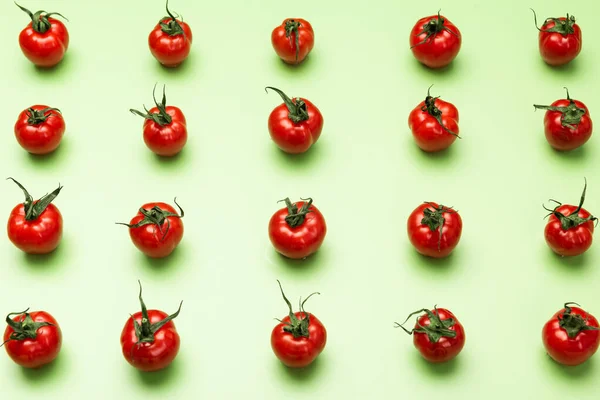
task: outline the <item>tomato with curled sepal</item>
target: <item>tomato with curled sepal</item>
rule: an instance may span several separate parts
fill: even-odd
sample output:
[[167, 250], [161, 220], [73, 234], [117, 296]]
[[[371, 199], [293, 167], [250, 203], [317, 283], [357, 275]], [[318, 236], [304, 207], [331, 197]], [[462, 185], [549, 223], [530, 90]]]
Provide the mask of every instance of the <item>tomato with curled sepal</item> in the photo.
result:
[[598, 320], [592, 315], [581, 309], [577, 303], [566, 303], [562, 309], [555, 313], [549, 321], [544, 326], [542, 332], [542, 338], [544, 346], [549, 356], [557, 362], [564, 365], [571, 366], [582, 364], [595, 354], [600, 345], [600, 329]]
[[65, 132], [65, 121], [59, 109], [43, 105], [33, 105], [20, 113], [14, 127], [15, 136], [20, 146], [31, 154], [42, 155], [50, 153], [57, 149]]
[[287, 64], [299, 64], [305, 59], [314, 47], [314, 30], [309, 22], [300, 18], [287, 18], [278, 26], [272, 31], [271, 40], [273, 48], [279, 57]]
[[38, 200], [34, 200], [27, 190], [18, 182], [12, 178], [8, 178], [18, 185], [25, 195], [25, 202], [17, 205], [12, 210], [7, 223], [7, 231], [9, 239], [17, 248], [26, 253], [31, 254], [46, 254], [55, 250], [58, 246], [61, 240], [63, 232], [63, 221], [62, 216], [58, 208], [51, 203], [58, 195], [63, 188], [60, 186], [52, 192], [47, 194]]
[[166, 11], [168, 15], [162, 18], [154, 28], [149, 35], [148, 40], [149, 47], [152, 54], [159, 63], [166, 67], [171, 68], [179, 66], [188, 56], [191, 50], [192, 40], [192, 32], [190, 26], [181, 19], [179, 19], [172, 14], [168, 7], [168, 0], [166, 1]]
[[535, 27], [539, 31], [538, 38], [539, 51], [542, 58], [548, 65], [555, 66], [565, 65], [575, 59], [581, 51], [582, 47], [582, 32], [573, 15], [566, 14], [566, 17], [548, 18], [543, 23], [541, 28], [538, 28], [537, 17], [533, 8]]
[[438, 14], [419, 19], [414, 26], [410, 34], [409, 41], [413, 55], [419, 62], [431, 68], [441, 68], [450, 64], [457, 56], [461, 48], [462, 38], [460, 31], [454, 24], [445, 17]]
[[123, 355], [129, 364], [141, 371], [148, 372], [157, 371], [165, 368], [171, 364], [177, 356], [180, 346], [180, 338], [173, 321], [180, 313], [182, 302], [175, 313], [168, 315], [163, 311], [152, 309], [148, 310], [142, 298], [142, 288], [140, 283], [139, 299], [141, 306], [141, 311], [134, 314], [127, 321], [122, 331], [120, 341]]
[[318, 108], [307, 99], [298, 97], [291, 99], [281, 90], [271, 87], [267, 87], [280, 95], [284, 102], [273, 110], [270, 115], [268, 121], [268, 127], [271, 138], [280, 149], [285, 152], [291, 154], [296, 154], [303, 153], [310, 149], [317, 141], [321, 134], [324, 122], [323, 116]]
[[548, 221], [545, 228], [544, 233], [545, 239], [549, 247], [557, 254], [561, 256], [577, 256], [586, 252], [592, 245], [594, 229], [597, 222], [597, 218], [590, 214], [587, 210], [582, 207], [585, 199], [587, 185], [586, 181], [578, 206], [563, 204], [553, 199], [549, 200], [558, 204], [552, 209], [544, 208], [550, 212]]
[[302, 368], [309, 365], [321, 354], [325, 347], [327, 340], [327, 332], [321, 321], [311, 313], [304, 311], [304, 305], [310, 297], [318, 292], [313, 293], [307, 297], [304, 301], [300, 300], [300, 311], [294, 313], [290, 302], [285, 295], [279, 281], [278, 281], [282, 295], [289, 309], [289, 315], [280, 320], [279, 324], [275, 326], [271, 334], [271, 346], [278, 359], [285, 365], [292, 368]]
[[295, 203], [291, 202], [289, 198], [282, 200], [286, 203], [286, 207], [279, 210], [272, 216], [269, 222], [269, 238], [276, 251], [287, 258], [296, 259], [303, 259], [318, 251], [324, 241], [327, 231], [327, 227], [324, 217], [321, 213], [312, 203], [313, 199], [309, 198]]
[[407, 230], [410, 242], [420, 254], [435, 258], [441, 258], [449, 256], [459, 243], [462, 232], [462, 220], [458, 212], [451, 207], [447, 207], [433, 202], [424, 202], [415, 209], [410, 215], [407, 222]]
[[[457, 356], [462, 350], [465, 344], [465, 335], [464, 328], [452, 312], [446, 309], [434, 307], [433, 311], [426, 309], [422, 309], [414, 312], [409, 315], [403, 324], [396, 323], [396, 327], [400, 327], [407, 333], [413, 336], [413, 343], [424, 359], [432, 363], [441, 363], [449, 361]], [[418, 314], [423, 314], [418, 317], [414, 328], [410, 331], [403, 326], [411, 317]]]
[[128, 226], [131, 240], [140, 251], [151, 258], [164, 258], [171, 254], [182, 240], [184, 229], [183, 223], [181, 219], [184, 217], [184, 211], [174, 199], [174, 201], [179, 209], [180, 215], [171, 205], [161, 202], [154, 202], [145, 204], [139, 209], [137, 214], [132, 218], [129, 224], [121, 223], [116, 224]]

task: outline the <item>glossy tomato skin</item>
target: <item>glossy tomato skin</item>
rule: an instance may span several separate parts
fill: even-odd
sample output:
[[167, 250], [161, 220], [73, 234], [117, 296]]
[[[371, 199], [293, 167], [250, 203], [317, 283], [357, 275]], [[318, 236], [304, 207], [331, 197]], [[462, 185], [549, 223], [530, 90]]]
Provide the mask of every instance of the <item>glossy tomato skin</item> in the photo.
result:
[[[170, 35], [162, 31], [160, 23], [156, 25], [149, 35], [148, 40], [149, 47], [152, 54], [161, 65], [170, 68], [178, 67], [188, 56], [191, 50], [192, 40], [192, 31], [188, 24], [182, 21], [178, 20], [179, 25], [182, 27], [184, 34]], [[164, 18], [161, 22], [169, 23], [173, 18]]]
[[[580, 122], [573, 129], [562, 124], [562, 113], [558, 111], [546, 111], [544, 119], [545, 136], [549, 144], [555, 149], [559, 151], [568, 151], [576, 149], [586, 143], [592, 135], [593, 125], [588, 108], [585, 104], [577, 100], [572, 100], [577, 107], [585, 110], [585, 114], [581, 118]], [[552, 103], [550, 107], [567, 107], [572, 103], [567, 99], [561, 99]]]
[[[414, 345], [422, 355], [424, 359], [432, 363], [441, 363], [449, 361], [457, 356], [463, 348], [465, 343], [465, 334], [463, 326], [456, 318], [453, 313], [446, 309], [440, 308], [432, 310], [433, 315], [438, 315], [441, 320], [454, 319], [455, 324], [447, 329], [449, 329], [456, 332], [456, 337], [451, 337], [443, 336], [435, 343], [431, 342], [427, 334], [418, 332], [413, 332], [413, 341]], [[415, 325], [415, 330], [420, 326], [426, 326], [430, 324], [430, 318], [426, 315], [422, 315]]]
[[48, 206], [37, 219], [31, 221], [25, 220], [26, 212], [22, 203], [14, 207], [9, 217], [7, 228], [8, 237], [15, 246], [24, 252], [30, 254], [46, 254], [55, 250], [58, 246], [62, 237], [63, 229], [63, 221], [61, 213], [55, 205], [49, 204]]
[[[295, 259], [302, 259], [307, 257], [316, 252], [321, 246], [325, 238], [327, 231], [327, 227], [324, 217], [318, 209], [313, 205], [311, 205], [303, 223], [293, 228], [287, 223], [285, 219], [288, 214], [288, 208], [283, 208], [277, 211], [271, 218], [269, 222], [269, 237], [276, 251], [288, 258]], [[296, 202], [296, 206], [300, 209], [305, 203], [304, 201]]]
[[47, 19], [51, 25], [50, 29], [43, 33], [37, 32], [32, 28], [32, 22], [29, 23], [26, 28], [22, 30], [19, 36], [19, 44], [24, 55], [34, 64], [39, 67], [47, 68], [55, 66], [63, 59], [69, 44], [69, 35], [66, 26], [60, 21], [51, 17]]
[[[183, 222], [180, 218], [168, 216], [161, 227], [163, 232], [161, 233], [155, 224], [150, 224], [139, 227], [131, 227], [129, 231], [131, 239], [135, 246], [146, 255], [151, 258], [163, 258], [171, 254], [182, 240], [184, 229]], [[165, 211], [177, 214], [177, 212], [171, 205], [161, 202], [145, 203], [141, 208], [149, 210], [156, 206]], [[134, 225], [144, 219], [143, 213], [139, 212], [130, 220], [130, 225]], [[169, 226], [167, 233], [163, 236], [164, 232], [167, 230], [167, 226]]]
[[327, 332], [324, 326], [319, 319], [312, 314], [303, 312], [295, 312], [295, 316], [302, 321], [307, 313], [309, 316], [309, 324], [308, 329], [309, 333], [309, 337], [305, 337], [301, 336], [296, 338], [290, 333], [284, 331], [285, 324], [290, 323], [290, 317], [286, 316], [273, 330], [271, 336], [271, 345], [274, 352], [278, 359], [285, 365], [292, 368], [302, 368], [311, 364], [325, 348], [327, 337]]
[[[187, 130], [186, 119], [183, 113], [178, 107], [172, 106], [166, 106], [166, 113], [171, 116], [172, 122], [165, 125], [161, 125], [152, 120], [146, 119], [143, 126], [143, 136], [146, 146], [157, 155], [168, 157], [178, 154], [183, 148], [187, 142]], [[150, 110], [150, 114], [159, 113], [158, 107], [154, 107]]]
[[45, 121], [38, 124], [30, 124], [28, 121], [30, 117], [30, 113], [29, 109], [23, 110], [19, 115], [14, 127], [15, 136], [21, 147], [30, 153], [40, 155], [51, 153], [58, 148], [65, 131], [65, 122], [60, 111], [52, 110], [47, 105], [34, 105], [29, 108], [37, 111], [48, 110], [43, 113], [47, 118]]
[[[47, 322], [54, 325], [40, 327], [37, 331], [37, 336], [35, 339], [15, 340], [8, 341], [4, 346], [11, 359], [17, 364], [27, 368], [39, 368], [53, 361], [59, 354], [62, 344], [62, 332], [56, 320], [49, 313], [42, 311], [29, 313], [34, 322]], [[4, 334], [3, 341], [7, 341], [14, 330], [9, 326], [7, 326]], [[21, 322], [24, 320], [25, 316], [21, 314], [13, 318], [14, 321]]]
[[[444, 20], [443, 25], [446, 28], [432, 35], [424, 42], [427, 36], [427, 32], [423, 32], [425, 26], [433, 20], [438, 20], [438, 14], [419, 19], [411, 31], [409, 41], [413, 55], [419, 62], [430, 68], [441, 68], [450, 64], [457, 56], [461, 47], [462, 37], [458, 28], [444, 16], [439, 16]], [[450, 33], [448, 30], [452, 31], [454, 34]]]
[[439, 228], [434, 231], [427, 225], [422, 223], [426, 209], [435, 209], [440, 208], [439, 204], [432, 202], [420, 204], [410, 215], [407, 222], [407, 230], [410, 242], [421, 255], [436, 258], [443, 258], [449, 256], [458, 244], [462, 233], [462, 220], [457, 211], [444, 206], [442, 215], [445, 219], [442, 230], [442, 236], [440, 241]]
[[[136, 334], [133, 319], [141, 324], [142, 316], [142, 312], [133, 313], [133, 318], [128, 319], [122, 331], [120, 340], [123, 355], [128, 362], [134, 367], [139, 370], [147, 372], [156, 371], [163, 369], [172, 363], [178, 353], [180, 346], [180, 337], [176, 329], [173, 321], [169, 321], [154, 334], [154, 342], [150, 343], [146, 342], [136, 344], [138, 340]], [[148, 315], [150, 324], [154, 324], [168, 317], [168, 315], [162, 311], [156, 310], [148, 310]]]
[[[547, 20], [538, 35], [539, 49], [542, 59], [548, 64], [552, 66], [558, 66], [566, 64], [575, 59], [582, 49], [582, 35], [580, 27], [576, 24], [573, 24], [574, 33], [570, 33], [565, 36], [558, 32], [545, 32], [543, 31], [553, 28], [557, 22], [551, 20]], [[558, 20], [566, 21], [566, 17], [562, 17]]]
[[[560, 364], [571, 366], [582, 364], [595, 354], [600, 345], [600, 332], [597, 330], [581, 330], [574, 339], [569, 337], [566, 330], [559, 325], [559, 317], [562, 317], [567, 309], [563, 309], [554, 314], [552, 318], [544, 325], [542, 332], [542, 339], [546, 350], [550, 357]], [[598, 328], [599, 324], [595, 317], [578, 307], [570, 307], [572, 314], [580, 315], [583, 319], [587, 319], [587, 326]]]
[[[563, 256], [575, 256], [580, 255], [587, 251], [592, 245], [594, 226], [594, 221], [590, 220], [568, 230], [564, 230], [560, 221], [553, 213], [549, 217], [544, 233], [545, 239], [549, 247], [557, 254]], [[571, 205], [561, 205], [555, 210], [566, 216], [571, 215], [578, 207]], [[592, 215], [582, 207], [578, 214], [579, 217], [585, 219]]]
[[[312, 145], [316, 143], [321, 134], [324, 122], [323, 116], [318, 108], [307, 99], [302, 98], [306, 105], [306, 109], [309, 116], [307, 120], [296, 123], [289, 119], [288, 115], [289, 111], [285, 104], [281, 104], [272, 111], [268, 120], [268, 127], [271, 138], [282, 151], [291, 154], [298, 154], [306, 152]], [[291, 100], [296, 103], [295, 99]]]
[[[273, 48], [279, 57], [287, 64], [299, 64], [306, 58], [314, 46], [314, 32], [313, 28], [309, 22], [300, 18], [287, 18], [278, 26], [272, 31], [271, 40]], [[296, 32], [292, 32], [289, 37], [286, 37], [286, 25], [288, 21], [300, 23]], [[296, 33], [298, 36], [298, 54], [296, 58]]]
[[425, 101], [422, 102], [413, 109], [409, 115], [408, 124], [412, 132], [415, 142], [423, 151], [430, 152], [435, 152], [443, 150], [447, 148], [454, 143], [459, 133], [459, 116], [458, 109], [451, 103], [437, 98], [434, 104], [442, 113], [441, 119], [444, 126], [456, 135], [450, 133], [440, 125], [436, 118], [431, 115], [426, 111], [422, 111], [425, 106]]

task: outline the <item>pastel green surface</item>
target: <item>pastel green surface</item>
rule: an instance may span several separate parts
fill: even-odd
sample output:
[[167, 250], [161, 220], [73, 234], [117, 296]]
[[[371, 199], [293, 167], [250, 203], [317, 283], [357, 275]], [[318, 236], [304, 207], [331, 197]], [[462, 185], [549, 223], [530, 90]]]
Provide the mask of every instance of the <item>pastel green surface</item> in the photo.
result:
[[[383, 1], [171, 1], [171, 8], [192, 25], [194, 40], [191, 57], [177, 70], [164, 70], [151, 56], [146, 43], [148, 33], [164, 13], [162, 1], [22, 1], [23, 6], [58, 11], [67, 16], [71, 42], [65, 61], [53, 71], [38, 71], [21, 54], [16, 37], [29, 18], [10, 2], [0, 4], [4, 53], [2, 65], [0, 172], [20, 180], [37, 198], [63, 183], [64, 189], [55, 202], [65, 217], [65, 238], [55, 255], [29, 258], [15, 249], [6, 237], [0, 241], [0, 314], [30, 308], [50, 311], [62, 325], [64, 346], [57, 363], [39, 371], [23, 371], [3, 355], [0, 359], [1, 398], [100, 399], [209, 398], [314, 399], [415, 397], [526, 399], [598, 398], [600, 355], [578, 368], [563, 368], [546, 357], [541, 342], [541, 325], [567, 301], [576, 301], [600, 317], [598, 294], [600, 245], [594, 245], [584, 256], [566, 261], [554, 256], [543, 241], [543, 202], [550, 198], [577, 203], [586, 176], [589, 184], [586, 208], [600, 214], [600, 174], [596, 160], [600, 150], [600, 139], [594, 137], [580, 150], [563, 155], [550, 150], [543, 136], [543, 112], [535, 112], [532, 103], [547, 104], [564, 96], [563, 86], [590, 108], [593, 117], [600, 108], [597, 68], [600, 57], [595, 15], [600, 9], [593, 0], [566, 3], [558, 0], [417, 2]], [[185, 300], [176, 324], [182, 339], [181, 352], [172, 367], [162, 373], [141, 375], [127, 364], [120, 353], [119, 334], [128, 316], [138, 310], [136, 279], [143, 281], [147, 306], [172, 312]], [[329, 334], [328, 346], [313, 366], [303, 371], [286, 370], [273, 355], [269, 343], [271, 328], [287, 312], [275, 280], [280, 279], [291, 299], [320, 291], [306, 306], [325, 323]], [[267, 221], [284, 197], [312, 197], [327, 219], [329, 231], [321, 252], [304, 262], [289, 262], [274, 254], [266, 233]], [[458, 358], [445, 366], [431, 366], [422, 361], [408, 336], [392, 326], [413, 310], [437, 305], [451, 309], [466, 327], [467, 345]], [[280, 152], [269, 139], [265, 121], [281, 98], [263, 90], [267, 84], [312, 100], [324, 113], [325, 125], [320, 142], [305, 155], [291, 157]], [[133, 247], [125, 228], [113, 222], [129, 220], [143, 202], [172, 200], [175, 195], [186, 210], [184, 239], [179, 249], [166, 261], [149, 261]], [[464, 221], [463, 237], [454, 255], [445, 261], [424, 260], [413, 251], [406, 237], [405, 222], [410, 212], [425, 199], [457, 207]], [[150, 104], [153, 84], [167, 84], [167, 103], [180, 106], [188, 118], [189, 140], [183, 154], [172, 160], [159, 160], [142, 144], [142, 120], [127, 110]], [[459, 107], [461, 139], [447, 153], [426, 156], [414, 144], [407, 126], [407, 115], [433, 85], [432, 92]], [[463, 33], [463, 45], [457, 60], [446, 70], [434, 72], [419, 66], [408, 49], [408, 34], [415, 21], [440, 9]], [[62, 109], [68, 129], [59, 151], [48, 157], [32, 157], [20, 149], [11, 133], [19, 111], [37, 102]], [[584, 32], [583, 51], [575, 61], [561, 70], [547, 67], [539, 56], [531, 6], [541, 18], [574, 13]], [[271, 49], [270, 31], [286, 17], [308, 18], [316, 30], [316, 45], [308, 60], [296, 69], [282, 64]], [[4, 182], [0, 205], [6, 217], [23, 195], [13, 183]]]

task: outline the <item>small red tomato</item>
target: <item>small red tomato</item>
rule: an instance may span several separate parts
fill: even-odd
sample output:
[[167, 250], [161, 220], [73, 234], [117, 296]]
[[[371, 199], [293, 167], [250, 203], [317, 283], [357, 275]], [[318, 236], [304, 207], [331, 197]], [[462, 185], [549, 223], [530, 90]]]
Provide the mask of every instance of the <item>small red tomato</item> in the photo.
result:
[[430, 95], [430, 86], [425, 100], [415, 107], [409, 115], [408, 124], [412, 132], [415, 142], [423, 151], [430, 152], [435, 152], [443, 150], [447, 148], [458, 138], [459, 128], [458, 124], [459, 116], [457, 108], [451, 103], [439, 99]]
[[286, 257], [293, 259], [303, 259], [316, 252], [321, 246], [326, 235], [327, 229], [324, 217], [318, 209], [313, 205], [311, 198], [292, 204], [289, 198], [285, 198], [286, 207], [279, 210], [272, 216], [269, 222], [269, 237], [276, 251]]
[[186, 119], [183, 113], [178, 107], [172, 106], [166, 106], [166, 98], [165, 89], [163, 86], [163, 93], [162, 102], [158, 103], [155, 96], [155, 92], [153, 90], [153, 98], [156, 106], [148, 111], [145, 107], [145, 114], [135, 109], [130, 109], [131, 112], [144, 118], [143, 133], [144, 142], [151, 151], [160, 156], [170, 157], [179, 153], [183, 148], [187, 141], [187, 132]]
[[319, 319], [312, 314], [304, 311], [304, 304], [311, 296], [318, 293], [313, 293], [300, 303], [300, 311], [294, 313], [290, 302], [285, 295], [279, 281], [278, 281], [282, 295], [289, 308], [289, 315], [283, 318], [278, 325], [275, 326], [271, 334], [271, 346], [278, 359], [285, 365], [292, 368], [302, 368], [311, 364], [325, 348], [327, 337], [326, 329]]
[[6, 350], [11, 359], [17, 364], [26, 368], [39, 368], [53, 361], [58, 355], [60, 351], [62, 343], [62, 335], [61, 330], [57, 322], [49, 313], [43, 311], [39, 311], [28, 313], [28, 309], [23, 312], [8, 314], [6, 321], [8, 325], [5, 330], [3, 339]]
[[567, 88], [567, 98], [558, 100], [554, 102], [549, 106], [539, 105], [533, 105], [537, 109], [547, 110], [544, 117], [545, 136], [549, 144], [555, 149], [561, 151], [567, 151], [575, 149], [586, 143], [591, 138], [593, 126], [589, 111], [585, 104], [580, 101], [571, 99]]
[[[454, 358], [460, 353], [464, 346], [465, 342], [465, 334], [464, 329], [453, 313], [446, 309], [434, 307], [433, 311], [426, 309], [419, 310], [410, 314], [403, 324], [396, 323], [396, 327], [400, 327], [407, 333], [413, 335], [413, 343], [424, 359], [432, 363], [439, 363], [446, 362]], [[417, 318], [416, 324], [412, 330], [407, 330], [403, 325], [413, 316], [421, 313], [425, 313]]]
[[461, 34], [458, 28], [446, 18], [438, 14], [419, 19], [411, 31], [409, 41], [413, 55], [419, 62], [431, 68], [438, 68], [445, 67], [453, 61], [459, 52], [461, 45]]
[[63, 187], [60, 186], [52, 192], [35, 201], [25, 188], [18, 182], [12, 178], [8, 178], [17, 184], [23, 191], [25, 195], [25, 202], [17, 205], [12, 210], [8, 220], [7, 229], [8, 236], [10, 240], [14, 245], [25, 253], [34, 254], [46, 254], [51, 252], [57, 248], [62, 237], [63, 227], [63, 221], [61, 213], [51, 202], [57, 197]]
[[148, 42], [151, 53], [157, 60], [162, 65], [170, 68], [179, 66], [188, 56], [191, 50], [192, 38], [192, 31], [188, 24], [181, 19], [178, 20], [168, 9], [168, 0], [166, 1], [166, 11], [168, 15], [162, 18], [151, 32], [148, 38]]
[[57, 149], [65, 132], [65, 122], [59, 109], [41, 105], [34, 105], [29, 108], [21, 112], [14, 127], [15, 136], [21, 147], [30, 153], [41, 155], [50, 153]]
[[280, 95], [284, 102], [273, 110], [270, 114], [268, 122], [268, 128], [272, 139], [281, 150], [287, 153], [294, 154], [304, 153], [318, 140], [321, 134], [324, 122], [322, 114], [316, 106], [306, 99], [297, 97], [292, 100], [284, 93], [280, 90], [272, 87], [267, 87]]
[[547, 18], [541, 28], [537, 28], [537, 17], [533, 9], [535, 25], [539, 32], [538, 38], [539, 44], [539, 50], [542, 58], [548, 65], [555, 66], [565, 65], [575, 59], [580, 52], [582, 47], [582, 33], [580, 28], [575, 22], [575, 17], [569, 14], [565, 17], [555, 18]]
[[277, 26], [273, 31], [271, 37], [272, 46], [279, 57], [287, 64], [299, 64], [306, 58], [314, 46], [314, 32], [310, 23], [304, 19], [296, 18], [288, 18], [283, 21], [281, 25]]
[[458, 212], [449, 207], [443, 206], [433, 202], [425, 202], [419, 206], [410, 214], [407, 224], [407, 229], [410, 242], [420, 254], [435, 258], [440, 258], [447, 257], [454, 249], [458, 245], [462, 231], [462, 220]]
[[598, 220], [586, 210], [582, 208], [585, 198], [587, 183], [586, 183], [578, 206], [568, 205], [564, 205], [554, 200], [549, 200], [558, 203], [554, 209], [543, 208], [550, 212], [549, 219], [544, 231], [544, 236], [549, 247], [557, 254], [563, 256], [574, 256], [581, 255], [589, 249], [593, 241], [594, 223]]
[[571, 307], [577, 303], [566, 303], [563, 309], [554, 314], [552, 318], [544, 325], [542, 332], [542, 340], [548, 355], [557, 362], [564, 365], [573, 366], [578, 365], [583, 363], [596, 353], [600, 345], [600, 341], [599, 322], [594, 316], [577, 307]]
[[154, 258], [162, 258], [171, 254], [182, 240], [184, 229], [182, 219], [184, 216], [184, 211], [174, 199], [174, 201], [182, 215], [179, 215], [173, 207], [165, 203], [159, 202], [148, 203], [143, 205], [135, 216], [131, 220], [129, 224], [117, 223], [128, 226], [131, 239], [134, 244], [138, 249], [149, 257]]
[[142, 288], [140, 283], [139, 299], [141, 304], [141, 311], [134, 314], [127, 321], [122, 331], [120, 340], [123, 355], [128, 362], [138, 370], [148, 372], [161, 370], [170, 365], [177, 356], [180, 346], [180, 338], [172, 320], [179, 315], [182, 303], [180, 303], [179, 308], [174, 314], [168, 315], [162, 311], [152, 309], [148, 311], [142, 297]]
[[69, 35], [67, 29], [63, 23], [56, 19], [50, 17], [53, 15], [57, 15], [67, 20], [64, 16], [56, 12], [39, 11], [34, 14], [27, 9], [17, 4], [18, 7], [29, 15], [32, 21], [21, 32], [19, 36], [19, 44], [24, 55], [34, 64], [39, 67], [52, 67], [58, 64], [63, 58], [67, 50], [69, 42]]

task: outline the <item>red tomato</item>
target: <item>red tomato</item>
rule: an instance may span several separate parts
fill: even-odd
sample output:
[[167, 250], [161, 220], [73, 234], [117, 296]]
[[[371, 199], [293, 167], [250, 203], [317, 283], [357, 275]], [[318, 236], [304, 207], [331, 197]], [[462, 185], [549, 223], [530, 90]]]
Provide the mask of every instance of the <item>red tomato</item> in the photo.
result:
[[149, 47], [152, 54], [163, 66], [171, 68], [179, 66], [188, 56], [191, 50], [192, 38], [192, 32], [190, 26], [181, 19], [179, 20], [168, 10], [168, 0], [166, 1], [166, 11], [168, 16], [162, 18], [150, 33], [148, 40]]
[[8, 177], [23, 190], [25, 197], [25, 202], [17, 205], [12, 210], [8, 220], [7, 229], [8, 236], [10, 240], [14, 245], [25, 253], [34, 254], [46, 254], [51, 252], [57, 248], [62, 237], [63, 225], [63, 220], [60, 211], [52, 203], [63, 187], [59, 185], [57, 189], [36, 201], [18, 181]]
[[39, 67], [52, 67], [58, 64], [63, 58], [68, 47], [69, 41], [69, 35], [67, 29], [63, 23], [56, 19], [49, 17], [53, 15], [57, 15], [67, 20], [64, 16], [56, 12], [39, 11], [34, 14], [27, 9], [17, 4], [18, 7], [29, 15], [32, 21], [21, 32], [19, 36], [19, 44], [24, 55], [34, 64]]
[[292, 64], [299, 64], [306, 58], [314, 46], [314, 32], [310, 23], [304, 19], [296, 18], [288, 18], [283, 21], [281, 25], [277, 26], [273, 31], [271, 37], [272, 46], [277, 54], [285, 63]]
[[15, 136], [21, 147], [30, 153], [39, 155], [51, 153], [58, 147], [65, 131], [65, 122], [59, 109], [41, 105], [34, 105], [29, 108], [21, 112], [14, 127]]
[[324, 217], [321, 213], [312, 203], [312, 199], [308, 199], [292, 204], [289, 198], [285, 198], [286, 207], [279, 210], [272, 216], [269, 222], [269, 235], [271, 242], [277, 251], [284, 256], [293, 259], [303, 259], [316, 252], [321, 246], [326, 235], [327, 229]]
[[269, 116], [268, 127], [272, 139], [281, 150], [287, 153], [294, 154], [304, 153], [318, 140], [321, 134], [324, 122], [322, 114], [316, 106], [306, 99], [297, 97], [292, 100], [284, 93], [280, 90], [272, 87], [267, 87], [280, 95], [284, 102], [273, 110]]
[[537, 28], [537, 17], [533, 9], [535, 25], [539, 32], [538, 38], [539, 44], [539, 49], [542, 59], [548, 64], [552, 66], [558, 66], [566, 64], [575, 59], [580, 52], [582, 47], [582, 33], [580, 28], [575, 22], [575, 17], [569, 14], [565, 17], [555, 18], [547, 18], [541, 28]]
[[128, 226], [131, 239], [134, 244], [138, 249], [149, 257], [154, 258], [162, 258], [171, 254], [175, 249], [182, 239], [184, 231], [183, 223], [180, 219], [184, 217], [184, 211], [178, 204], [175, 199], [174, 201], [182, 215], [178, 215], [175, 209], [171, 206], [165, 203], [159, 202], [148, 203], [143, 205], [135, 216], [131, 220], [129, 224], [117, 223]]
[[[432, 363], [439, 363], [446, 362], [454, 358], [460, 353], [464, 346], [465, 342], [465, 334], [464, 329], [453, 313], [446, 309], [434, 307], [433, 311], [424, 309], [411, 313], [403, 324], [396, 323], [396, 326], [402, 328], [406, 332], [413, 335], [413, 343], [424, 359]], [[425, 313], [417, 318], [416, 324], [413, 329], [409, 331], [403, 326], [411, 317], [421, 313]]]
[[5, 330], [3, 339], [6, 350], [11, 359], [17, 364], [26, 368], [38, 368], [51, 362], [58, 356], [62, 343], [62, 335], [61, 330], [57, 322], [49, 313], [42, 311], [38, 311], [29, 313], [26, 309], [24, 312], [8, 314], [6, 321], [8, 325]]
[[454, 249], [458, 245], [462, 231], [462, 220], [458, 212], [449, 207], [443, 206], [433, 202], [425, 202], [419, 206], [410, 214], [407, 224], [407, 229], [410, 242], [420, 254], [435, 258], [440, 258], [447, 257]]
[[537, 109], [542, 109], [547, 110], [544, 119], [545, 135], [548, 142], [554, 149], [561, 151], [567, 151], [575, 149], [586, 143], [591, 138], [593, 126], [589, 111], [585, 104], [580, 101], [571, 99], [567, 88], [567, 98], [558, 100], [554, 102], [549, 106], [539, 105], [533, 105]]
[[438, 68], [445, 67], [453, 61], [459, 52], [461, 45], [461, 34], [457, 27], [446, 18], [438, 13], [437, 15], [428, 16], [417, 21], [410, 34], [409, 41], [413, 55], [420, 62], [430, 68]]
[[323, 324], [312, 314], [304, 311], [304, 304], [311, 296], [318, 293], [313, 293], [300, 303], [300, 311], [294, 313], [290, 302], [285, 295], [279, 281], [278, 281], [283, 297], [289, 309], [289, 315], [283, 318], [274, 328], [271, 335], [271, 345], [274, 352], [278, 359], [285, 365], [292, 368], [302, 368], [311, 364], [325, 348], [327, 337], [327, 333]]
[[120, 341], [125, 359], [134, 367], [139, 370], [148, 372], [161, 370], [171, 364], [177, 355], [180, 347], [180, 338], [172, 320], [179, 315], [182, 303], [180, 303], [179, 308], [174, 314], [168, 316], [165, 312], [158, 310], [147, 310], [142, 297], [142, 288], [140, 283], [139, 299], [141, 304], [141, 311], [134, 314], [127, 321], [122, 331]]
[[577, 307], [571, 307], [577, 303], [566, 303], [563, 309], [554, 314], [552, 318], [544, 325], [542, 332], [542, 339], [546, 350], [550, 357], [560, 364], [571, 366], [582, 364], [592, 356], [598, 349], [600, 345], [600, 341], [599, 322], [594, 316]]
[[457, 108], [451, 103], [439, 99], [430, 95], [430, 87], [427, 95], [424, 101], [414, 108], [409, 115], [408, 124], [412, 132], [414, 140], [423, 151], [430, 152], [435, 152], [443, 150], [449, 147], [458, 137], [459, 129], [458, 123], [459, 117]]
[[582, 208], [585, 198], [587, 183], [586, 183], [578, 206], [568, 205], [564, 205], [554, 200], [549, 200], [558, 203], [553, 210], [543, 207], [550, 212], [548, 222], [545, 228], [544, 235], [548, 246], [556, 253], [562, 256], [574, 256], [581, 255], [590, 248], [593, 239], [594, 225], [598, 218], [592, 216], [588, 211]]
[[131, 112], [144, 118], [143, 133], [144, 141], [148, 148], [156, 154], [160, 156], [173, 156], [179, 153], [183, 148], [187, 141], [187, 132], [186, 119], [183, 113], [178, 107], [172, 106], [166, 106], [166, 98], [165, 89], [163, 86], [163, 95], [162, 102], [158, 103], [153, 92], [154, 101], [156, 106], [152, 108], [144, 113], [134, 109], [130, 109]]

